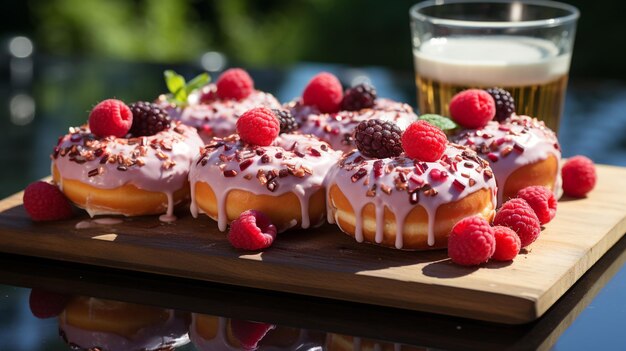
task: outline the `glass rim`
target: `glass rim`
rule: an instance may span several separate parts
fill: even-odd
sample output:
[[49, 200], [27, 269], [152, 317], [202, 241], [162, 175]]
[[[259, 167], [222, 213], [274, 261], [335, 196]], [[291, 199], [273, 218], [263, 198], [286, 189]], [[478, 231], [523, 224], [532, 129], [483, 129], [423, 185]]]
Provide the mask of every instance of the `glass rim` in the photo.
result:
[[[514, 1], [506, 0], [428, 0], [416, 4], [411, 7], [409, 11], [410, 17], [414, 20], [418, 20], [438, 25], [454, 27], [479, 28], [529, 28], [554, 27], [576, 21], [580, 15], [579, 9], [572, 5], [555, 1], [533, 0], [518, 0]], [[460, 20], [437, 17], [426, 15], [420, 12], [422, 10], [426, 8], [451, 4], [514, 4], [533, 5], [549, 8], [565, 10], [570, 13], [563, 16], [553, 18], [537, 20], [515, 21], [495, 21], [491, 22], [485, 21]]]

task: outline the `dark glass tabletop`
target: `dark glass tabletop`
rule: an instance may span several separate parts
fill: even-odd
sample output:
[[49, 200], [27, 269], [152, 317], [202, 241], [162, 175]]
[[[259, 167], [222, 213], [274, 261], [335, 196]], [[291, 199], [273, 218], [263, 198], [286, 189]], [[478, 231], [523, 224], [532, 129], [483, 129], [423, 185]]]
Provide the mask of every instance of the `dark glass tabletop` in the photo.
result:
[[[525, 325], [508, 326], [451, 317], [213, 284], [177, 278], [130, 272], [0, 253], [0, 350], [66, 350], [90, 343], [93, 350], [114, 349], [239, 350], [258, 345], [261, 350], [407, 350], [434, 349], [626, 349], [622, 330], [626, 320], [626, 268], [626, 239], [622, 239], [599, 261], [539, 320]], [[190, 78], [200, 72], [201, 66], [192, 64], [175, 67], [95, 60], [39, 58], [34, 61], [16, 61], [4, 66], [0, 94], [4, 102], [4, 118], [0, 119], [0, 162], [5, 166], [0, 175], [0, 196], [5, 197], [22, 189], [33, 180], [50, 175], [49, 153], [58, 136], [64, 134], [69, 126], [84, 123], [90, 109], [98, 100], [115, 97], [128, 101], [151, 100], [165, 89], [161, 72], [169, 67]], [[565, 157], [583, 153], [599, 163], [626, 166], [626, 83], [608, 81], [578, 80], [574, 77], [571, 81], [559, 135]], [[415, 90], [411, 72], [395, 72], [379, 67], [351, 67], [330, 65], [300, 64], [286, 69], [250, 69], [258, 88], [272, 92], [282, 101], [288, 101], [299, 94], [310, 77], [323, 69], [337, 74], [345, 85], [369, 79], [376, 87], [379, 95], [415, 104]]]

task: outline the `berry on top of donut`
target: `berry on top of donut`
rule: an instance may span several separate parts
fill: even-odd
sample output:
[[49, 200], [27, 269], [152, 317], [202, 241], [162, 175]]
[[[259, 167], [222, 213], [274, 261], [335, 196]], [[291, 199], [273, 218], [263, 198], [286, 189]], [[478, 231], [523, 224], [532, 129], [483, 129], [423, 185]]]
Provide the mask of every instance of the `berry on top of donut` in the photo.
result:
[[134, 137], [154, 135], [169, 128], [171, 124], [171, 120], [167, 112], [158, 105], [154, 103], [140, 101], [130, 104], [129, 107], [133, 116], [133, 120], [130, 132]]
[[337, 77], [332, 74], [326, 72], [322, 72], [313, 77], [306, 86], [302, 94], [302, 100], [304, 105], [315, 106], [323, 113], [330, 113], [339, 112], [343, 98], [343, 89], [341, 84]]
[[443, 154], [446, 148], [447, 140], [445, 133], [438, 128], [423, 120], [418, 120], [410, 125], [404, 132], [401, 139], [402, 146], [407, 156], [413, 159], [429, 162], [433, 162], [439, 159]]
[[403, 152], [401, 140], [402, 131], [393, 121], [385, 121], [377, 119], [371, 119], [360, 122], [355, 129], [354, 134], [355, 143], [359, 151], [365, 156], [375, 158], [385, 158], [398, 156]]
[[236, 129], [242, 141], [248, 144], [262, 146], [267, 146], [271, 144], [278, 135], [280, 131], [280, 123], [273, 111], [266, 107], [257, 107], [246, 112], [240, 116], [236, 123]]
[[219, 98], [224, 99], [241, 100], [249, 96], [254, 90], [254, 83], [251, 77], [245, 70], [238, 68], [231, 68], [222, 73], [218, 78], [216, 83], [217, 89], [216, 93]]
[[374, 106], [377, 95], [375, 88], [371, 85], [367, 83], [363, 83], [355, 86], [346, 90], [341, 104], [341, 109], [349, 111], [356, 111], [360, 110], [364, 108], [370, 108]]
[[508, 118], [515, 113], [515, 101], [510, 92], [504, 89], [496, 87], [491, 88], [485, 90], [491, 95], [495, 102], [495, 107], [496, 111], [495, 115], [495, 119], [500, 122]]
[[453, 120], [465, 128], [480, 128], [486, 125], [489, 121], [493, 119], [496, 113], [496, 107], [494, 99], [487, 91], [478, 89], [467, 89], [455, 95], [450, 102], [449, 108], [450, 114]]
[[279, 121], [280, 125], [280, 133], [287, 133], [292, 132], [298, 129], [299, 125], [289, 110], [281, 109], [272, 109], [276, 117]]
[[89, 127], [92, 133], [99, 137], [113, 136], [118, 137], [124, 137], [129, 131], [133, 122], [133, 115], [129, 107], [121, 101], [116, 99], [108, 99], [97, 104], [92, 110], [89, 116]]

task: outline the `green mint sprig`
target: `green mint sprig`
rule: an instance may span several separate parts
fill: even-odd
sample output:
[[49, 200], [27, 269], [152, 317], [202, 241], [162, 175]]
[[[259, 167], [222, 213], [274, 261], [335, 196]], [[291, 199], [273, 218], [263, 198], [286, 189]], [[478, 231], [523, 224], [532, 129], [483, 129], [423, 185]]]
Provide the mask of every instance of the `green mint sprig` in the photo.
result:
[[452, 131], [458, 127], [458, 125], [448, 117], [444, 117], [436, 114], [425, 114], [418, 117], [419, 120], [425, 120], [425, 121], [447, 133]]
[[184, 77], [171, 70], [167, 70], [163, 72], [166, 85], [170, 93], [169, 101], [179, 106], [186, 105], [189, 94], [195, 90], [209, 83], [211, 80], [210, 76], [205, 72], [195, 77], [187, 83]]

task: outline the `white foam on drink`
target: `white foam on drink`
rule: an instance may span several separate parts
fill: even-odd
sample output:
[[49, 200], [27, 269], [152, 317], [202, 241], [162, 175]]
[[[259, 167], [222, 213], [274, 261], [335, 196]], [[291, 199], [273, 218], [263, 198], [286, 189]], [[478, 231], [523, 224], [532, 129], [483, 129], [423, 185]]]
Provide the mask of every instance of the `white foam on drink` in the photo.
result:
[[570, 62], [570, 54], [560, 54], [558, 49], [551, 41], [527, 37], [503, 36], [465, 36], [461, 37], [433, 38], [423, 43], [418, 50], [413, 51], [417, 70], [420, 76], [448, 83], [471, 86], [512, 86], [542, 84], [554, 80], [568, 73]]

